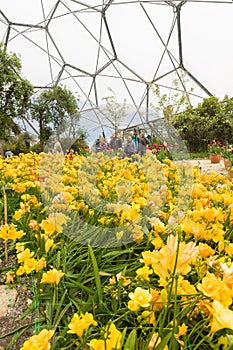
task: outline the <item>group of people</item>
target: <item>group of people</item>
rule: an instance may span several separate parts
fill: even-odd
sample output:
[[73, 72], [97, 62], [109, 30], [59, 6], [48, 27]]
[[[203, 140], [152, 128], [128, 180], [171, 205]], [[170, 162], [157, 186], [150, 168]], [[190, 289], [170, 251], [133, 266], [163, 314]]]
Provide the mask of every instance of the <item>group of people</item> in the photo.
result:
[[[96, 141], [93, 149], [96, 153], [101, 152], [110, 152], [121, 153], [122, 157], [131, 157], [136, 154], [139, 154], [140, 156], [144, 156], [146, 152], [147, 148], [150, 143], [149, 135], [146, 137], [144, 133], [142, 132], [138, 134], [136, 130], [130, 131], [128, 135], [126, 140], [124, 141], [120, 134], [114, 133], [110, 138], [109, 143], [105, 138], [100, 136]], [[56, 136], [54, 139], [54, 144], [52, 152], [56, 154], [60, 153], [64, 154], [61, 144], [58, 138]], [[72, 160], [74, 152], [71, 148], [67, 154]]]
[[126, 141], [124, 143], [120, 135], [115, 133], [111, 136], [109, 143], [105, 138], [101, 137], [98, 138], [95, 144], [95, 149], [94, 149], [97, 153], [100, 152], [109, 151], [118, 152], [122, 152], [123, 157], [131, 157], [135, 154], [139, 154], [140, 156], [144, 156], [146, 152], [147, 148], [147, 147], [150, 143], [150, 142], [149, 138], [145, 136], [143, 132], [139, 133], [138, 135], [136, 130], [132, 131], [130, 131]]
[[[109, 142], [104, 138], [100, 136], [97, 140], [94, 146], [94, 151], [98, 153], [99, 152], [103, 152], [108, 151], [122, 154], [122, 157], [131, 157], [135, 154], [139, 154], [141, 156], [145, 155], [147, 147], [150, 143], [150, 140], [148, 136], [146, 137], [141, 131], [138, 135], [135, 129], [134, 131], [130, 131], [127, 140], [123, 141], [123, 140], [120, 134], [114, 133], [110, 138]], [[61, 143], [58, 137], [55, 137], [53, 147], [51, 150], [52, 153], [57, 154], [65, 154], [62, 148]], [[73, 159], [74, 154], [74, 150], [70, 149], [65, 156], [70, 158], [68, 159]], [[10, 157], [14, 155], [9, 149], [5, 153], [5, 157]]]

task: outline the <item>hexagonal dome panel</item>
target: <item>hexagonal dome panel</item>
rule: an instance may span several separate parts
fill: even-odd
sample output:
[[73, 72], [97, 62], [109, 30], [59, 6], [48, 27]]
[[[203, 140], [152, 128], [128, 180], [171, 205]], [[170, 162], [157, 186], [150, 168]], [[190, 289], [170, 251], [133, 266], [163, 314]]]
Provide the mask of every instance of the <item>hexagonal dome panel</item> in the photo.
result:
[[[190, 0], [182, 1], [170, 0], [166, 1], [158, 0], [83, 0], [20, 0], [0, 0], [0, 39], [5, 43], [7, 50], [16, 52], [21, 57], [23, 75], [39, 90], [57, 84], [66, 85], [79, 99], [80, 110], [84, 118], [90, 110], [103, 104], [103, 98], [109, 95], [109, 87], [115, 92], [119, 103], [125, 99], [139, 114], [136, 119], [140, 123], [140, 116], [149, 110], [151, 103], [156, 104], [156, 98], [150, 85], [156, 82], [164, 93], [170, 94], [177, 90], [173, 83], [176, 78], [180, 83], [179, 91], [188, 93], [192, 103], [212, 94], [221, 97], [232, 94], [232, 83], [230, 78], [233, 74], [233, 51], [229, 44], [233, 28], [232, 15], [233, 9], [231, 0], [202, 0], [198, 1]], [[96, 112], [88, 118], [96, 118]], [[195, 88], [191, 94], [190, 87]], [[132, 117], [132, 123], [137, 121]]]

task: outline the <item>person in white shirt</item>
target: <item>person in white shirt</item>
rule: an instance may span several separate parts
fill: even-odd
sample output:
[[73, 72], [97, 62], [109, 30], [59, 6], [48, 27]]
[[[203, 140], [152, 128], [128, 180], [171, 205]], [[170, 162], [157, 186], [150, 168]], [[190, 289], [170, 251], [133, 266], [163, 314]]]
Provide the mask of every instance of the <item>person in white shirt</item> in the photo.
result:
[[53, 153], [57, 154], [60, 153], [64, 154], [64, 153], [62, 149], [61, 144], [58, 138], [56, 137], [55, 136], [54, 141]]

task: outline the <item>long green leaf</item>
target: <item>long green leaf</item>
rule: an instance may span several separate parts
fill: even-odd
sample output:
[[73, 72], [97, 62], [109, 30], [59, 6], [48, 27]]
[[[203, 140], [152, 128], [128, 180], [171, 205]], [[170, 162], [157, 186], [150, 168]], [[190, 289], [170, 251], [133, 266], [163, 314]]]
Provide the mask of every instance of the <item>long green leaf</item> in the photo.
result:
[[124, 348], [124, 350], [134, 350], [137, 348], [135, 347], [137, 336], [136, 329], [133, 329], [130, 333], [126, 341]]
[[96, 286], [99, 302], [100, 303], [102, 304], [103, 302], [103, 297], [101, 283], [99, 272], [98, 266], [93, 250], [91, 246], [88, 246], [90, 255], [91, 257], [93, 267], [94, 271], [94, 275]]
[[158, 346], [155, 347], [155, 350], [164, 350], [164, 348], [168, 343], [172, 335], [172, 332], [169, 332], [162, 340], [158, 345]]

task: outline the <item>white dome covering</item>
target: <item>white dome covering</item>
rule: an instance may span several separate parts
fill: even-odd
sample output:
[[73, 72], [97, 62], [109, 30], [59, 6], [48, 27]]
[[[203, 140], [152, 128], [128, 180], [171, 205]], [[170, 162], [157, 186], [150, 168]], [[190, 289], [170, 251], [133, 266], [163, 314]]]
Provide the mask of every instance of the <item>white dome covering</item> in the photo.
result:
[[[139, 124], [142, 113], [146, 119], [144, 111], [150, 109], [151, 103], [156, 106], [156, 97], [151, 88], [151, 83], [159, 84], [162, 93], [170, 94], [177, 91], [173, 79], [179, 80], [179, 89], [188, 93], [192, 104], [211, 94], [221, 98], [226, 94], [233, 96], [232, 78], [233, 74], [233, 52], [232, 41], [233, 23], [232, 19], [233, 9], [231, 0], [222, 1], [210, 0], [163, 1], [155, 0], [45, 0], [0, 0], [0, 40], [4, 42], [9, 52], [14, 52], [21, 57], [23, 74], [35, 87], [36, 91], [54, 84], [63, 84], [77, 96], [81, 113], [85, 118], [90, 110], [94, 110], [104, 103], [103, 98], [109, 95], [109, 87], [113, 90], [119, 103], [125, 101], [139, 113]], [[193, 92], [189, 93], [192, 86]], [[130, 122], [134, 123], [132, 117]]]

